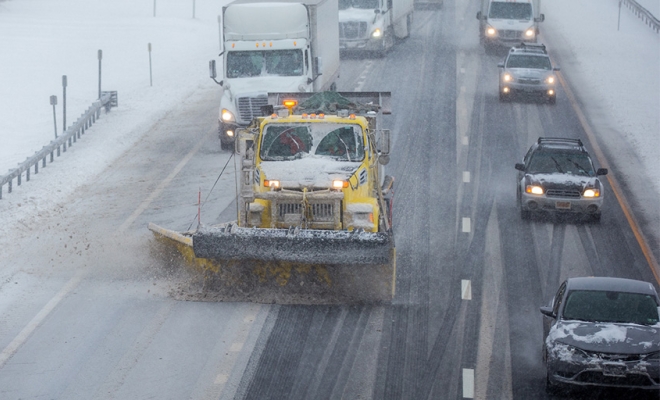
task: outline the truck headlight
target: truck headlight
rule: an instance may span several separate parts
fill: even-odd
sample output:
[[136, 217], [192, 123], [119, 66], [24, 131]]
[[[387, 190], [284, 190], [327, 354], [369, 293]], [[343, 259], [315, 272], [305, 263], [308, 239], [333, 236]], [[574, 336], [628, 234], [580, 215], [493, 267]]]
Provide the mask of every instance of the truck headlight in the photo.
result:
[[269, 187], [273, 189], [278, 189], [280, 186], [280, 181], [278, 180], [264, 180], [264, 185], [265, 187]]
[[542, 195], [544, 192], [543, 188], [541, 186], [535, 185], [527, 185], [526, 188], [526, 193], [534, 194], [538, 195]]
[[591, 188], [584, 190], [583, 196], [588, 198], [592, 198], [599, 197], [600, 195], [600, 193], [599, 189]]
[[549, 76], [546, 81], [546, 82], [550, 84], [554, 84], [555, 82], [555, 77], [553, 76]]
[[372, 33], [371, 37], [372, 36], [374, 38], [378, 38], [382, 37], [382, 30], [380, 28], [376, 28]]
[[487, 36], [495, 36], [497, 32], [496, 29], [490, 26], [487, 27], [485, 32]]
[[513, 81], [513, 77], [509, 74], [504, 74], [503, 76], [503, 80], [506, 82], [510, 82]]
[[340, 190], [348, 187], [348, 181], [342, 180], [334, 180], [332, 183], [332, 188]]
[[532, 28], [530, 28], [525, 31], [525, 36], [529, 38], [533, 37], [535, 34], [535, 30]]
[[221, 113], [221, 117], [222, 121], [227, 122], [234, 122], [235, 120], [234, 114], [228, 110], [223, 108]]

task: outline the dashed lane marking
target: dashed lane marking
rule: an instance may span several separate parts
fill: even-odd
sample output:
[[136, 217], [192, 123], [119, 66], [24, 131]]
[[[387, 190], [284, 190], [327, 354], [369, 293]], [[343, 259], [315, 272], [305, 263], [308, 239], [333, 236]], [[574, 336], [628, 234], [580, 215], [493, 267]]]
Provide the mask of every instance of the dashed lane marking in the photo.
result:
[[474, 398], [474, 369], [462, 369], [463, 391], [463, 398]]
[[472, 298], [471, 281], [469, 280], [462, 280], [461, 283], [461, 298], [464, 300], [471, 300]]
[[462, 220], [462, 232], [465, 233], [469, 233], [471, 230], [471, 219], [468, 217], [463, 217]]
[[464, 183], [469, 183], [470, 181], [470, 172], [468, 171], [463, 171], [462, 177], [464, 178], [462, 179]]

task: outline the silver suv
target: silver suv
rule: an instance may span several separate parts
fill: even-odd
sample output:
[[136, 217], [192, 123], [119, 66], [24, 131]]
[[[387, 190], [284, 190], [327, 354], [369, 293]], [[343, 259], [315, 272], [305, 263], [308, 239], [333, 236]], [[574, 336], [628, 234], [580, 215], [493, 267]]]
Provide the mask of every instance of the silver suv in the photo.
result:
[[551, 104], [556, 103], [556, 91], [557, 77], [554, 72], [561, 70], [557, 67], [553, 67], [544, 44], [536, 44], [522, 43], [517, 47], [511, 48], [505, 60], [497, 66], [500, 68], [499, 89], [499, 97], [500, 101], [508, 100], [515, 93], [523, 93], [539, 95], [546, 99]]
[[522, 163], [517, 163], [514, 167], [518, 170], [517, 185], [517, 197], [522, 219], [528, 219], [533, 212], [550, 211], [560, 213], [582, 214], [590, 217], [596, 221], [600, 220], [602, 206], [604, 194], [604, 187], [598, 177], [608, 173], [607, 168], [600, 168], [596, 170], [588, 153], [579, 139], [559, 138], [540, 138], [531, 147], [525, 156]]

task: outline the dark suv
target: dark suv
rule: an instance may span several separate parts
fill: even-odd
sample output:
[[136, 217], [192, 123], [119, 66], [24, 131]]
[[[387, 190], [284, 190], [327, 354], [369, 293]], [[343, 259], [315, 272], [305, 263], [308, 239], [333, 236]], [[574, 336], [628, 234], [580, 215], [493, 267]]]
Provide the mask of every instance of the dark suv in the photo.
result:
[[559, 138], [540, 138], [531, 147], [523, 159], [522, 163], [516, 163], [515, 168], [519, 171], [517, 179], [517, 197], [522, 219], [528, 219], [532, 212], [543, 211], [550, 211], [564, 213], [586, 214], [596, 220], [600, 220], [604, 191], [603, 185], [597, 176], [607, 175], [608, 170], [604, 168], [595, 169], [588, 153], [579, 139]]
[[553, 67], [544, 44], [535, 44], [521, 43], [520, 46], [511, 48], [505, 60], [497, 66], [500, 68], [499, 89], [499, 97], [500, 101], [508, 100], [515, 92], [520, 93], [535, 94], [547, 99], [549, 103], [554, 104], [556, 101], [556, 90], [557, 78], [554, 72], [561, 70], [557, 67]]

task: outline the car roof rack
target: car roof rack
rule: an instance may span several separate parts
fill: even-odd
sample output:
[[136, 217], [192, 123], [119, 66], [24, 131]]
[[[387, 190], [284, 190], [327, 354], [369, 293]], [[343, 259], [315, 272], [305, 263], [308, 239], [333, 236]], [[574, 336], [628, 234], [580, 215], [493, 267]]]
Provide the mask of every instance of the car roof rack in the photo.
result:
[[519, 46], [513, 47], [510, 50], [510, 52], [527, 52], [534, 53], [547, 54], [546, 46], [541, 43], [529, 43], [521, 42]]
[[559, 143], [572, 144], [577, 144], [577, 145], [582, 147], [583, 145], [582, 141], [579, 139], [566, 138], [548, 137], [539, 137], [537, 141], [538, 144], [550, 144], [554, 143], [561, 144]]

